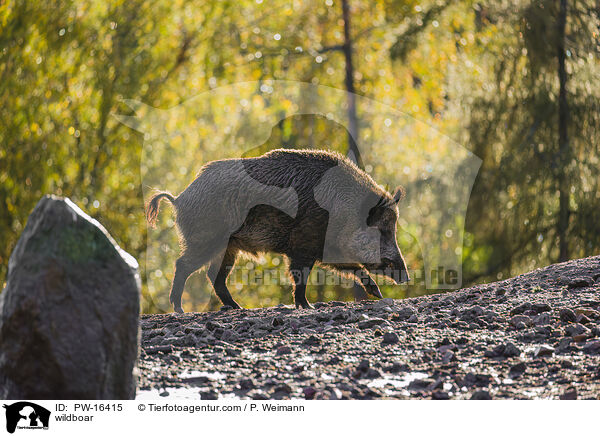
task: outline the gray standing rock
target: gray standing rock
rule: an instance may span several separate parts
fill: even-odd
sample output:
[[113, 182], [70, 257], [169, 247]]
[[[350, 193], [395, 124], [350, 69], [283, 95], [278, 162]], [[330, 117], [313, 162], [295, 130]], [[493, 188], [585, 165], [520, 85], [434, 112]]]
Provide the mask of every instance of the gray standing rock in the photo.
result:
[[0, 399], [26, 398], [34, 399], [133, 399], [135, 395], [134, 367], [138, 354], [139, 330], [140, 280], [135, 259], [120, 248], [101, 225], [83, 212], [69, 200], [47, 195], [40, 200], [33, 211], [9, 261], [6, 287], [0, 296]]

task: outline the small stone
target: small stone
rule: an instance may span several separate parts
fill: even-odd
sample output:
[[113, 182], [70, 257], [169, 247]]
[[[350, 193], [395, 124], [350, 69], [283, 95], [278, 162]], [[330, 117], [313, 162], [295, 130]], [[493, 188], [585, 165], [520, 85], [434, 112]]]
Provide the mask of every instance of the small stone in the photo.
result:
[[578, 315], [584, 315], [589, 318], [592, 319], [599, 319], [600, 317], [600, 312], [596, 310], [583, 307], [579, 307], [575, 309], [575, 313]]
[[532, 308], [532, 304], [528, 302], [527, 302], [515, 307], [510, 311], [510, 315], [513, 315], [522, 314]]
[[287, 346], [283, 345], [285, 346], [280, 346], [277, 350], [276, 354], [279, 355], [286, 355], [291, 353], [292, 351], [291, 347]]
[[240, 339], [240, 335], [236, 332], [234, 330], [226, 329], [222, 334], [220, 339], [224, 342], [238, 342]]
[[392, 365], [386, 368], [386, 371], [393, 373], [405, 372], [410, 370], [410, 366], [406, 364], [402, 364], [398, 362], [394, 362]]
[[549, 312], [552, 310], [551, 306], [547, 303], [535, 303], [533, 304], [532, 305], [532, 310], [539, 314], [542, 313]]
[[545, 345], [538, 346], [534, 351], [534, 356], [537, 357], [550, 356], [555, 353], [553, 352], [556, 350], [552, 347], [548, 345], [544, 344]]
[[283, 325], [284, 325], [285, 321], [283, 316], [277, 316], [273, 318], [271, 323], [272, 327], [277, 327]]
[[[499, 357], [499, 355], [500, 355], [496, 349], [499, 347], [495, 347], [495, 348], [490, 350], [486, 350], [484, 353], [484, 357], [491, 358]], [[501, 347], [501, 346], [502, 345], [498, 346]]]
[[217, 330], [218, 329], [222, 329], [223, 327], [220, 323], [212, 321], [208, 321], [205, 325], [206, 329], [213, 331]]
[[322, 344], [322, 340], [317, 336], [313, 335], [311, 335], [303, 341], [303, 345], [314, 346], [318, 346]]
[[449, 350], [443, 354], [442, 359], [443, 363], [448, 363], [452, 361], [456, 361], [457, 360], [454, 352]]
[[550, 324], [551, 319], [549, 314], [547, 313], [542, 313], [533, 318], [533, 321], [534, 325], [539, 326], [546, 325]]
[[503, 351], [502, 354], [504, 357], [510, 357], [519, 356], [521, 352], [519, 348], [515, 346], [512, 342], [508, 342], [505, 346]]
[[368, 318], [358, 323], [358, 327], [361, 329], [366, 329], [370, 328], [384, 324], [389, 324], [389, 322], [388, 321], [381, 318]]
[[577, 323], [586, 324], [590, 323], [592, 321], [586, 315], [582, 314], [578, 314], [576, 319]]
[[408, 390], [420, 391], [428, 389], [431, 384], [435, 382], [435, 380], [428, 378], [424, 378], [422, 379], [416, 379], [410, 382], [408, 386]]
[[471, 307], [464, 312], [466, 312], [472, 317], [478, 317], [483, 315], [484, 311], [482, 307], [478, 305], [476, 305]]
[[595, 340], [587, 343], [583, 348], [584, 353], [595, 355], [600, 354], [600, 340]]
[[317, 392], [313, 387], [309, 386], [303, 389], [303, 392], [305, 399], [310, 400], [312, 400]]
[[491, 376], [487, 374], [477, 374], [470, 372], [472, 373], [467, 373], [461, 383], [465, 386], [471, 386], [475, 385], [480, 387], [484, 387], [489, 385], [491, 381]]
[[447, 400], [450, 398], [448, 392], [446, 392], [442, 390], [434, 390], [431, 395], [431, 398], [434, 400]]
[[478, 390], [473, 393], [470, 398], [472, 400], [491, 400], [492, 398], [490, 394], [487, 390]]
[[521, 376], [526, 370], [527, 368], [526, 364], [524, 362], [520, 362], [510, 367], [509, 374], [510, 377], [513, 378]]
[[580, 277], [570, 281], [567, 288], [572, 289], [586, 287], [591, 286], [595, 283], [592, 277]]
[[269, 399], [269, 396], [265, 394], [262, 390], [258, 390], [253, 392], [252, 393], [250, 396], [252, 399], [257, 400], [265, 400]]
[[561, 321], [566, 322], [575, 322], [576, 320], [576, 315], [574, 311], [572, 309], [568, 308], [564, 308], [560, 310], [559, 314]]
[[240, 356], [242, 352], [242, 350], [238, 348], [226, 348], [225, 350], [225, 354], [228, 356], [235, 357]]
[[292, 388], [289, 384], [285, 383], [278, 383], [280, 384], [275, 385], [273, 389], [273, 392], [282, 392], [288, 394], [289, 394], [292, 392]]
[[153, 346], [145, 348], [145, 350], [146, 354], [151, 355], [155, 354], [162, 353], [168, 354], [173, 352], [173, 348], [172, 345], [161, 345], [157, 346]]
[[412, 323], [418, 323], [419, 319], [417, 315], [415, 314], [414, 314], [410, 316], [410, 317], [407, 321], [407, 322]]
[[410, 318], [411, 316], [416, 315], [416, 310], [413, 308], [409, 306], [404, 306], [399, 309], [396, 313], [399, 319], [402, 320], [406, 320]]
[[570, 369], [574, 367], [573, 363], [569, 360], [565, 359], [561, 361], [561, 367], [566, 369]]
[[365, 359], [363, 359], [359, 364], [357, 369], [360, 371], [365, 372], [369, 369], [370, 365], [370, 364], [369, 360]]
[[559, 353], [561, 353], [569, 350], [570, 347], [572, 342], [572, 338], [569, 337], [565, 337], [560, 340], [556, 350]]
[[365, 378], [367, 378], [372, 379], [381, 378], [381, 374], [380, 371], [374, 368], [370, 368], [366, 371]]
[[445, 353], [446, 351], [450, 350], [454, 351], [457, 350], [457, 346], [454, 344], [447, 343], [440, 346], [439, 345], [438, 352], [441, 354]]
[[559, 396], [560, 401], [561, 400], [575, 400], [578, 398], [577, 393], [577, 391], [575, 387], [571, 387], [567, 389]]
[[341, 400], [343, 396], [343, 395], [342, 391], [339, 388], [335, 387], [331, 387], [333, 388], [328, 388], [327, 391], [329, 393], [329, 397], [326, 399], [333, 400]]
[[514, 327], [519, 330], [523, 329], [527, 326], [529, 326], [533, 325], [533, 323], [530, 317], [525, 315], [515, 315], [510, 319], [509, 323]]
[[573, 336], [572, 337], [585, 334], [588, 335], [590, 334], [590, 330], [582, 324], [576, 323], [568, 325], [565, 329], [565, 333], [569, 336]]
[[394, 332], [387, 332], [383, 334], [383, 336], [382, 345], [387, 344], [395, 344], [399, 342], [399, 338], [397, 334]]
[[202, 391], [200, 392], [200, 396], [201, 400], [217, 400], [218, 398], [218, 394], [216, 391], [212, 390], [205, 390], [207, 391]]
[[254, 382], [253, 380], [249, 378], [244, 378], [246, 379], [241, 379], [239, 383], [240, 387], [240, 389], [245, 390], [250, 390], [255, 388], [256, 387]]
[[491, 350], [486, 350], [484, 354], [486, 358], [487, 357], [512, 357], [520, 355], [520, 351], [513, 343], [509, 342], [505, 344], [500, 344], [495, 347]]
[[469, 343], [469, 338], [465, 336], [461, 336], [456, 339], [455, 342], [458, 345], [464, 345], [468, 343]]
[[384, 307], [388, 307], [394, 305], [394, 300], [391, 298], [385, 298], [375, 302], [372, 307], [375, 309], [383, 309]]

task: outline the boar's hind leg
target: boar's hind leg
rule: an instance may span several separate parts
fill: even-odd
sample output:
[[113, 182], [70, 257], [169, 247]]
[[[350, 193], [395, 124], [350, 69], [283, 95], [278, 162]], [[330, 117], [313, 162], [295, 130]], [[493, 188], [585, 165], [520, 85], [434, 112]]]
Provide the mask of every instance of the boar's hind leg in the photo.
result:
[[170, 301], [173, 305], [175, 312], [183, 313], [183, 310], [181, 306], [181, 300], [184, 287], [188, 277], [205, 263], [207, 259], [203, 261], [194, 256], [189, 252], [184, 252], [177, 260], [175, 266], [175, 273], [170, 294]]
[[225, 306], [229, 306], [237, 309], [241, 309], [241, 307], [232, 297], [226, 285], [226, 280], [235, 262], [236, 253], [233, 250], [227, 249], [224, 255], [222, 261], [220, 261], [220, 256], [212, 262], [208, 271], [207, 275], [213, 286], [218, 297]]
[[305, 293], [307, 283], [310, 272], [314, 264], [314, 261], [304, 261], [296, 259], [292, 259], [290, 264], [289, 271], [294, 282], [294, 299], [296, 308], [300, 307], [307, 309], [311, 309], [314, 307], [307, 301]]

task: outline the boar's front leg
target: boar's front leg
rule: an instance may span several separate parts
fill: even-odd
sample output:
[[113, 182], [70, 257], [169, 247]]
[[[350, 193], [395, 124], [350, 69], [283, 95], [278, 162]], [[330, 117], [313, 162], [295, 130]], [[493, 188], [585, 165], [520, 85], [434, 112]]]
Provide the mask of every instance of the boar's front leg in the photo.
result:
[[354, 281], [353, 290], [354, 300], [357, 301], [361, 301], [368, 300], [368, 296], [363, 285], [357, 281]]
[[356, 278], [354, 285], [354, 291], [355, 301], [358, 301], [367, 299], [365, 292], [377, 298], [383, 298], [380, 289], [367, 270], [361, 265], [355, 265], [351, 267], [344, 267], [338, 268], [343, 272], [348, 272], [354, 275]]
[[307, 282], [311, 270], [314, 265], [315, 261], [310, 261], [292, 258], [290, 264], [289, 271], [294, 282], [294, 299], [296, 308], [300, 307], [307, 309], [311, 309], [314, 307], [307, 301], [305, 293]]
[[383, 297], [379, 288], [377, 284], [366, 270], [364, 270], [366, 276], [362, 281], [363, 284], [367, 293], [377, 298], [383, 298]]
[[241, 309], [241, 307], [232, 297], [226, 285], [226, 280], [235, 262], [236, 254], [233, 250], [227, 249], [221, 262], [218, 258], [212, 261], [207, 274], [213, 286], [218, 297], [225, 306], [229, 306], [236, 309]]

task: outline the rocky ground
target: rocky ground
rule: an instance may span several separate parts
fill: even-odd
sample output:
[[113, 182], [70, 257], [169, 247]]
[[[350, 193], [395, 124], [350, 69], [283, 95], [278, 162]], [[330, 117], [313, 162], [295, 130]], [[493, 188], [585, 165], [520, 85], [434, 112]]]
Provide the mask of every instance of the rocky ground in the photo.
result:
[[550, 266], [507, 280], [442, 294], [399, 300], [388, 299], [356, 303], [315, 303], [315, 310], [298, 310], [288, 307], [181, 314], [149, 315], [142, 316], [142, 348], [139, 369], [138, 399], [166, 396], [183, 398], [320, 399], [531, 399], [600, 399], [600, 260], [600, 256]]

